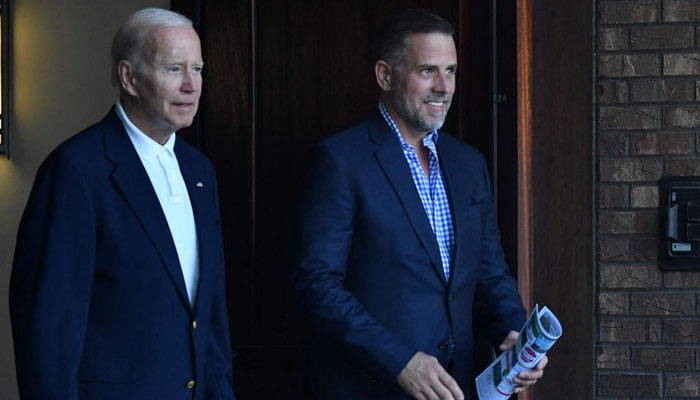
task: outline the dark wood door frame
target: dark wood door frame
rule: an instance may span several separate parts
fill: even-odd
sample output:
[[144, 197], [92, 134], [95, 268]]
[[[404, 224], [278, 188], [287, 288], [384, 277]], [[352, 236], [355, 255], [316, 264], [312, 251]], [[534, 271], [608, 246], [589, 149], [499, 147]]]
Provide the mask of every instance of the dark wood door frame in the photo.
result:
[[517, 0], [518, 66], [518, 285], [527, 308], [531, 308], [537, 302], [552, 309], [563, 324], [564, 334], [550, 353], [550, 366], [546, 371], [545, 378], [533, 388], [520, 395], [521, 400], [561, 398], [593, 399], [593, 350], [594, 338], [593, 315], [593, 156], [592, 95], [593, 83], [592, 22], [593, 2], [569, 2], [558, 0]]

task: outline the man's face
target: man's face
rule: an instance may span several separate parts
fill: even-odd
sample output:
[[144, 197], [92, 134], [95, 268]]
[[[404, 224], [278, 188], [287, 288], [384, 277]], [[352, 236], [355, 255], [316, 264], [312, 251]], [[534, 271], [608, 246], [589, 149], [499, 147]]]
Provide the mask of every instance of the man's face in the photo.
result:
[[429, 33], [411, 35], [402, 61], [399, 65], [392, 68], [391, 87], [388, 94], [391, 106], [395, 111], [399, 120], [397, 122], [402, 130], [410, 130], [412, 134], [421, 135], [443, 126], [455, 88], [457, 61], [456, 48], [451, 36], [440, 33]]
[[202, 85], [202, 70], [203, 64], [198, 36], [192, 27], [171, 27], [157, 30], [151, 34], [145, 46], [141, 65], [137, 67], [134, 85], [136, 96], [134, 123], [142, 130], [151, 136], [162, 137], [191, 124], [198, 108]]

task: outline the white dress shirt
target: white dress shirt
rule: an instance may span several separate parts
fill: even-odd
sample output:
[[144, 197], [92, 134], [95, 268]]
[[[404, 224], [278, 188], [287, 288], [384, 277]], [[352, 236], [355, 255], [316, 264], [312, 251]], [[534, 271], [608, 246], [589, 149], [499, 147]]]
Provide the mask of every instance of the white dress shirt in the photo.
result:
[[119, 101], [116, 101], [116, 112], [123, 123], [130, 139], [134, 146], [150, 179], [166, 218], [177, 253], [182, 271], [190, 303], [194, 306], [199, 275], [198, 241], [194, 216], [188, 193], [174, 150], [176, 135], [172, 133], [165, 144], [161, 145], [149, 137], [134, 125], [129, 119]]

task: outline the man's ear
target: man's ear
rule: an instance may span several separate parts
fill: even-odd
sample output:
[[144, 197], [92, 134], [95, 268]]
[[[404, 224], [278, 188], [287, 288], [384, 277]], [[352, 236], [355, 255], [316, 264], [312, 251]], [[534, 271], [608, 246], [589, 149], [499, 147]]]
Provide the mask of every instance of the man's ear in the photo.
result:
[[386, 61], [382, 60], [378, 60], [375, 64], [375, 74], [378, 84], [383, 91], [389, 91], [391, 88], [392, 68]]
[[123, 90], [132, 96], [137, 97], [137, 92], [135, 88], [136, 80], [136, 71], [134, 67], [130, 62], [125, 60], [121, 60], [118, 64], [117, 68], [119, 80], [120, 85]]

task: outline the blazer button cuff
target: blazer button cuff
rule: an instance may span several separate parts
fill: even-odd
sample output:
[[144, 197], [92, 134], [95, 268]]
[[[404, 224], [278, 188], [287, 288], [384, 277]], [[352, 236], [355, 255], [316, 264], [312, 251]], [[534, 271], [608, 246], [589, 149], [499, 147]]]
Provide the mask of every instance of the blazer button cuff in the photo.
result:
[[194, 388], [195, 384], [195, 381], [193, 380], [191, 380], [187, 382], [186, 385], [187, 388], [190, 389]]
[[447, 349], [448, 343], [446, 340], [442, 340], [444, 341], [440, 341], [437, 345], [438, 350], [443, 351]]

